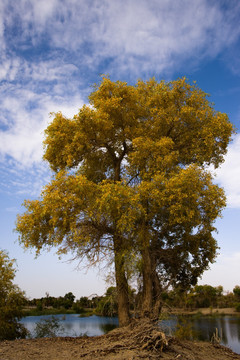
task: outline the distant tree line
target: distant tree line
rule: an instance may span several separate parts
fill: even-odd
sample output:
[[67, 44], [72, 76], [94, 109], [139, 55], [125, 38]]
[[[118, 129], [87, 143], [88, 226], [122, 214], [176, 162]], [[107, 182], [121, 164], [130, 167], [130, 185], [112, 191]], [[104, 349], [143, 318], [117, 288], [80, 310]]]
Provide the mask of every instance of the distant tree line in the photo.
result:
[[[15, 275], [14, 260], [10, 259], [6, 251], [0, 250], [0, 340], [10, 340], [28, 337], [28, 330], [20, 323], [20, 319], [28, 314], [23, 309], [33, 307], [39, 311], [46, 309], [58, 309], [60, 313], [64, 310], [79, 313], [86, 311], [86, 309], [93, 309], [95, 314], [107, 316], [116, 316], [118, 313], [118, 295], [117, 288], [112, 286], [108, 288], [104, 296], [92, 296], [90, 297], [82, 296], [77, 301], [75, 295], [70, 291], [63, 296], [57, 297], [50, 296], [47, 292], [45, 297], [30, 300], [26, 298], [25, 294], [13, 282]], [[162, 293], [162, 302], [165, 306], [191, 309], [209, 307], [217, 307], [221, 308], [228, 307], [233, 307], [240, 312], [240, 286], [235, 286], [232, 292], [224, 293], [222, 286], [213, 287], [209, 285], [197, 285], [188, 290], [184, 290], [180, 287]], [[132, 313], [139, 314], [141, 310], [141, 291], [136, 292], [133, 288], [128, 287], [128, 296]]]
[[[201, 308], [234, 308], [238, 311], [240, 311], [240, 286], [236, 285], [232, 292], [224, 292], [223, 286], [220, 285], [216, 287], [209, 285], [197, 285], [189, 290], [185, 291], [181, 288], [167, 291], [162, 294], [162, 301], [165, 306], [173, 308], [183, 308], [189, 310]], [[117, 288], [112, 286], [107, 289], [105, 294], [101, 296], [96, 295], [91, 297], [83, 296], [78, 299], [77, 300], [71, 291], [63, 296], [56, 297], [50, 296], [47, 292], [45, 297], [39, 298], [35, 298], [31, 300], [25, 300], [25, 306], [37, 308], [37, 310], [41, 311], [47, 308], [71, 310], [77, 313], [83, 312], [87, 310], [94, 310], [95, 313], [99, 315], [110, 316], [117, 316]], [[130, 308], [132, 312], [139, 312], [139, 299], [141, 298], [141, 294], [136, 292], [135, 289], [129, 289]]]
[[240, 286], [235, 286], [232, 292], [224, 292], [222, 285], [215, 287], [208, 285], [197, 285], [191, 289], [187, 291], [183, 291], [182, 289], [176, 289], [167, 292], [163, 294], [164, 303], [172, 307], [175, 307], [188, 309], [209, 308], [209, 307], [216, 308], [236, 308], [237, 311], [240, 311]]
[[50, 307], [58, 309], [62, 308], [67, 309], [73, 308], [72, 307], [74, 302], [75, 296], [71, 293], [73, 292], [68, 292], [70, 293], [66, 293], [64, 296], [54, 297], [49, 295], [49, 293], [46, 293], [46, 296], [41, 298], [33, 298], [32, 300], [28, 300], [26, 301], [26, 305], [35, 307], [40, 311], [46, 308]]

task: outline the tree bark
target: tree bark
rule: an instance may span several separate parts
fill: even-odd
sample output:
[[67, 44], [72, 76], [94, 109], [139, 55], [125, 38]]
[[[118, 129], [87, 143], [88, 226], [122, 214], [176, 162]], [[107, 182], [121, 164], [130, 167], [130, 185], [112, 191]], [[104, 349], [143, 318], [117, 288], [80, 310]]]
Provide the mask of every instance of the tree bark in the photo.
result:
[[[122, 239], [117, 233], [115, 228], [115, 233], [113, 238], [114, 246], [115, 274], [117, 291], [118, 303], [118, 318], [120, 327], [128, 325], [130, 322], [129, 303], [128, 288], [128, 284], [127, 279], [125, 275], [125, 261], [123, 253]], [[113, 151], [111, 149], [114, 165], [114, 181], [116, 182], [121, 180], [121, 163], [126, 153], [126, 145], [125, 140], [123, 145], [124, 149], [121, 156], [118, 159]]]
[[142, 312], [142, 316], [145, 317], [151, 317], [152, 308], [153, 304], [153, 283], [152, 264], [150, 255], [149, 246], [145, 245], [142, 250], [142, 264], [143, 284], [143, 291]]
[[118, 314], [119, 326], [125, 326], [129, 324], [130, 322], [129, 304], [128, 289], [128, 285], [127, 280], [125, 275], [124, 258], [121, 247], [119, 238], [115, 237], [114, 240], [114, 244], [115, 266], [115, 272], [117, 292], [118, 304]]
[[157, 272], [156, 273], [156, 269], [153, 269], [153, 284], [154, 302], [152, 316], [155, 318], [159, 318], [159, 316], [161, 312], [162, 303], [161, 298], [161, 294], [162, 290]]
[[156, 271], [156, 266], [154, 257], [151, 253], [150, 246], [145, 246], [142, 250], [142, 263], [143, 285], [143, 290], [142, 313], [142, 317], [154, 318], [154, 319], [158, 318], [161, 311], [162, 302], [161, 301], [161, 286], [158, 275]]

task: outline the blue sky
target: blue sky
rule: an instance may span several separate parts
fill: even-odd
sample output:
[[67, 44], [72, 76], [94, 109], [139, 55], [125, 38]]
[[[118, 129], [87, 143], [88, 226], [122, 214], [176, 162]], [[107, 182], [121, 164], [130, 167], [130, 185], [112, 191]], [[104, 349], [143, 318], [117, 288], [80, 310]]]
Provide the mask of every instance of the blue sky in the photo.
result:
[[138, 78], [147, 79], [152, 76], [169, 81], [185, 76], [191, 81], [196, 80], [199, 87], [211, 95], [210, 100], [215, 103], [215, 109], [226, 113], [237, 129], [224, 163], [216, 173], [216, 182], [225, 188], [229, 205], [223, 212], [223, 218], [217, 221], [218, 233], [216, 237], [221, 248], [216, 262], [203, 276], [199, 283], [207, 283], [214, 286], [221, 284], [227, 290], [232, 290], [235, 285], [240, 283], [240, 254], [239, 233], [240, 211], [240, 132], [240, 2], [236, 0], [123, 0], [17, 0], [7, 0], [0, 3], [0, 208], [0, 248], [7, 250], [11, 258], [17, 258], [18, 270], [15, 281], [30, 298], [44, 296], [47, 291], [53, 296], [59, 296], [71, 291], [78, 297], [94, 293], [103, 294], [107, 286], [104, 280], [108, 274], [104, 271], [76, 269], [77, 263], [67, 263], [68, 256], [60, 261], [53, 251], [41, 255], [38, 259], [34, 259], [34, 252], [24, 251], [17, 242], [17, 235], [13, 231], [16, 214], [24, 210], [21, 206], [23, 200], [36, 198], [51, 176], [47, 164], [42, 162], [42, 150], [43, 131], [51, 120], [49, 112], [60, 111], [67, 116], [73, 116], [83, 104], [88, 102], [88, 96], [94, 83], [99, 82], [101, 74], [109, 74], [112, 80], [120, 80], [135, 83]]

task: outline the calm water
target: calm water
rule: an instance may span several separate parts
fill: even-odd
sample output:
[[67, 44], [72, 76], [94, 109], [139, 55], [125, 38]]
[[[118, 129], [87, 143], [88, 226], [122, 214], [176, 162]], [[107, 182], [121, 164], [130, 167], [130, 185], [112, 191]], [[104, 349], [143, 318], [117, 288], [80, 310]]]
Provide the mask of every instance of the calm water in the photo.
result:
[[[240, 317], [230, 316], [214, 316], [212, 317], [201, 316], [197, 317], [186, 317], [188, 323], [190, 323], [192, 329], [195, 337], [197, 339], [210, 342], [214, 332], [215, 334], [218, 328], [218, 336], [222, 335], [222, 339], [221, 344], [232, 349], [236, 353], [240, 354]], [[171, 319], [162, 321], [163, 328], [166, 332], [173, 333], [176, 327], [177, 323], [177, 317], [172, 317]]]
[[[191, 323], [192, 328], [198, 339], [203, 340], [210, 341], [214, 332], [218, 329], [219, 334], [222, 333], [222, 344], [230, 348], [235, 352], [240, 354], [240, 318], [231, 316], [220, 316], [216, 317], [190, 317], [186, 320]], [[113, 329], [118, 326], [118, 319], [116, 318], [94, 316], [86, 317], [81, 317], [77, 314], [68, 314], [64, 315], [53, 315], [60, 320], [60, 324], [64, 327], [64, 332], [59, 335], [64, 336], [82, 336], [80, 335], [96, 336], [101, 335]], [[28, 316], [22, 319], [21, 321], [29, 331], [33, 334], [36, 323], [43, 319], [47, 319], [51, 318], [51, 314], [46, 316]], [[173, 333], [177, 323], [177, 317], [172, 317], [171, 319], [162, 321], [161, 324], [165, 331], [171, 334]]]
[[[118, 320], [117, 318], [93, 316], [85, 317], [81, 317], [77, 314], [68, 314], [64, 315], [54, 315], [55, 318], [59, 319], [59, 324], [65, 329], [59, 336], [68, 336], [75, 337], [85, 335], [92, 336], [96, 336], [104, 334], [118, 326]], [[52, 315], [45, 315], [41, 316], [28, 316], [22, 319], [21, 322], [30, 332], [33, 336], [36, 323], [43, 319], [51, 319]]]

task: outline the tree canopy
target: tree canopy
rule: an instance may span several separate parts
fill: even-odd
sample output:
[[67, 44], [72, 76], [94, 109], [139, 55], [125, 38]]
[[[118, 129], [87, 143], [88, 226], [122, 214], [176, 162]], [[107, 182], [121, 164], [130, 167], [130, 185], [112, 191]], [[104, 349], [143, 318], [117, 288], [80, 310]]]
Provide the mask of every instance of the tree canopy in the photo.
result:
[[72, 119], [68, 119], [58, 112], [45, 132], [45, 157], [54, 173], [53, 179], [43, 190], [39, 200], [25, 201], [26, 212], [18, 216], [16, 229], [20, 234], [20, 242], [26, 247], [34, 247], [38, 253], [45, 247], [57, 246], [59, 253], [73, 252], [78, 258], [87, 257], [92, 264], [106, 257], [114, 261], [118, 301], [119, 323], [123, 325], [129, 323], [128, 284], [128, 268], [136, 269], [142, 280], [142, 315], [158, 314], [161, 306], [161, 293], [165, 287], [179, 285], [188, 286], [196, 284], [197, 279], [215, 258], [217, 245], [213, 236], [214, 222], [225, 205], [224, 191], [213, 183], [212, 177], [205, 166], [211, 164], [217, 167], [223, 162], [233, 129], [226, 114], [215, 111], [206, 94], [194, 84], [189, 84], [185, 78], [167, 83], [153, 79], [146, 82], [139, 80], [135, 86], [120, 81], [114, 82], [104, 76], [89, 97], [89, 106], [84, 105]]
[[24, 293], [17, 287], [19, 286], [13, 284], [13, 280], [15, 276], [14, 260], [10, 260], [8, 254], [4, 251], [0, 249], [0, 340], [12, 340], [18, 338], [25, 338], [27, 334], [27, 330], [25, 329], [23, 325], [18, 322], [22, 317], [23, 315], [21, 308], [24, 303], [25, 299]]

